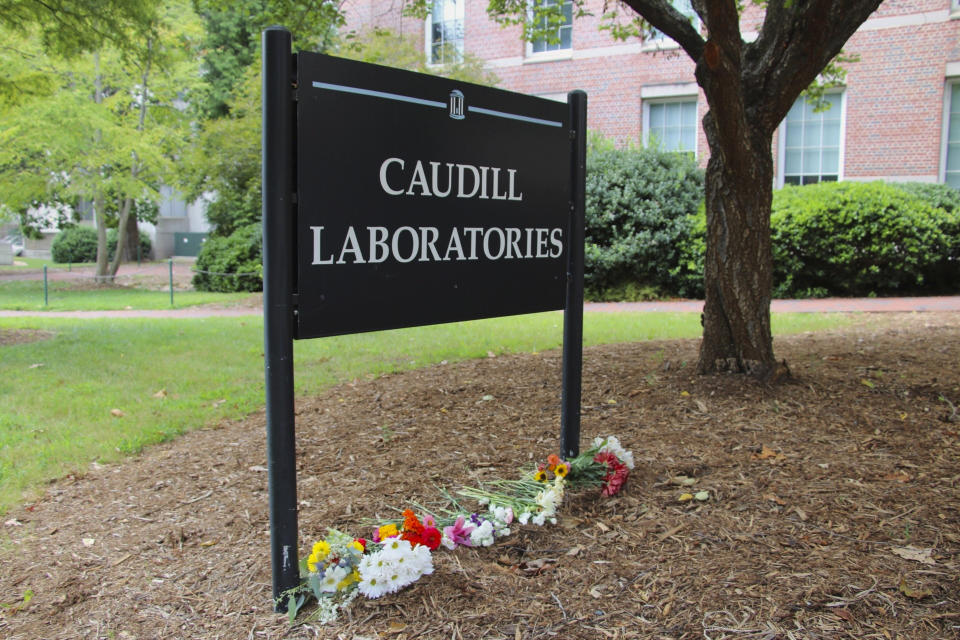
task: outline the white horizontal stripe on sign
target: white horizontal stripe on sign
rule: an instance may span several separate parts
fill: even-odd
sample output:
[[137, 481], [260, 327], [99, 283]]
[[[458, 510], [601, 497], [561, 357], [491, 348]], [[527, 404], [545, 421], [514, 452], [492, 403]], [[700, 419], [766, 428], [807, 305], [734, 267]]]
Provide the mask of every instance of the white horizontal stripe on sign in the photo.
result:
[[536, 118], [493, 110], [480, 107], [468, 106], [468, 111], [499, 117], [517, 120], [536, 124], [540, 124], [549, 126], [558, 127], [562, 127], [562, 122]]
[[[446, 103], [398, 94], [315, 81], [311, 83], [313, 87], [323, 89], [411, 103], [429, 107], [444, 108], [448, 107]], [[530, 123], [556, 127], [562, 127], [562, 122], [543, 119], [472, 106], [467, 106], [468, 111], [498, 117], [506, 118]]]
[[442, 102], [418, 98], [397, 94], [328, 83], [314, 81], [312, 85], [317, 88], [356, 94], [405, 102], [427, 106], [441, 108], [447, 108], [446, 103]]

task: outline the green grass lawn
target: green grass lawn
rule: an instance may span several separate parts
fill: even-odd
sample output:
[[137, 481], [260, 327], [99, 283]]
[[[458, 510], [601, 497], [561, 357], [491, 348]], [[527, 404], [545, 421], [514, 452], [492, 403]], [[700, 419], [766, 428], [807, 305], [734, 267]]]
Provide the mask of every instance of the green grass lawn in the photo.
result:
[[10, 265], [0, 265], [0, 272], [11, 272], [26, 271], [42, 269], [45, 264], [52, 269], [66, 269], [82, 267], [93, 267], [95, 263], [79, 263], [70, 265], [52, 264], [50, 258], [36, 258], [20, 256], [14, 256], [14, 264]]
[[[150, 445], [225, 418], [240, 418], [264, 405], [263, 325], [260, 316], [246, 318], [81, 320], [32, 317], [0, 320], [0, 329], [36, 329], [54, 332], [51, 339], [0, 347], [0, 513], [29, 495], [45, 481], [85, 470], [92, 461], [112, 462]], [[540, 351], [559, 347], [562, 341], [562, 314], [556, 312], [302, 341], [295, 343], [296, 394], [312, 395], [336, 383], [360, 377], [501, 353]], [[584, 343], [593, 344], [700, 336], [699, 313], [587, 313], [585, 319]], [[820, 314], [785, 314], [774, 316], [774, 329], [779, 334], [835, 327], [849, 321], [848, 316]]]
[[6, 281], [0, 280], [0, 310], [53, 311], [136, 309], [160, 309], [179, 308], [210, 303], [228, 303], [240, 301], [251, 296], [246, 293], [216, 293], [196, 291], [174, 291], [174, 304], [171, 308], [169, 286], [150, 288], [118, 286], [96, 286], [88, 280], [76, 281], [49, 281], [47, 291], [47, 306], [44, 305], [44, 286], [42, 280], [24, 280]]

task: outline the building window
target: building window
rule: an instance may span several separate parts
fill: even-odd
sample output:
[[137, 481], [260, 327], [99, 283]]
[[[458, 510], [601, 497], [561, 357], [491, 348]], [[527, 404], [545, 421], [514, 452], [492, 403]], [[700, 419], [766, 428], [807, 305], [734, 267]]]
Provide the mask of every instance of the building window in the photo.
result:
[[557, 24], [555, 16], [534, 16], [534, 29], [539, 32], [549, 34], [535, 39], [528, 45], [528, 52], [533, 54], [572, 49], [573, 5], [571, 0], [566, 1], [560, 0], [533, 0], [533, 8], [559, 6], [563, 16]]
[[697, 113], [697, 100], [693, 99], [653, 101], [645, 100], [643, 104], [643, 140], [645, 146], [658, 148], [665, 151], [676, 152], [686, 152], [696, 154], [698, 126]]
[[960, 82], [953, 82], [947, 85], [948, 91], [948, 101], [944, 135], [943, 182], [955, 188], [960, 189]]
[[431, 11], [427, 18], [426, 25], [426, 34], [427, 57], [430, 64], [443, 64], [461, 62], [463, 57], [464, 47], [464, 10], [465, 0], [433, 0]]
[[826, 109], [815, 112], [814, 105], [803, 97], [798, 99], [788, 113], [781, 128], [781, 184], [803, 185], [827, 181], [838, 181], [841, 176], [843, 113], [843, 94], [833, 93], [823, 96], [824, 102], [830, 106]]
[[[671, 0], [672, 6], [683, 15], [688, 17], [693, 26], [698, 30], [700, 29], [700, 20], [698, 15], [693, 9], [691, 0]], [[653, 29], [652, 33], [645, 38], [645, 42], [649, 44], [660, 45], [673, 42], [668, 36], [658, 29]]]

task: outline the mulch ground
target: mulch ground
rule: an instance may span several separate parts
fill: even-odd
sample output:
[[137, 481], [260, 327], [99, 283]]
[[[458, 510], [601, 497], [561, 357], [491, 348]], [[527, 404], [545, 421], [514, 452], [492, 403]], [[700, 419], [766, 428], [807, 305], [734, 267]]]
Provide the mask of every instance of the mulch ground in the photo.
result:
[[[568, 498], [558, 527], [521, 526], [494, 547], [435, 553], [435, 572], [400, 593], [357, 603], [336, 625], [294, 624], [271, 612], [264, 415], [191, 433], [117, 466], [98, 466], [50, 485], [40, 500], [4, 514], [0, 534], [0, 636], [7, 638], [453, 638], [768, 638], [960, 638], [960, 313], [862, 316], [851, 329], [779, 338], [774, 347], [792, 368], [793, 381], [770, 387], [736, 376], [696, 376], [697, 340], [601, 346], [585, 350], [583, 440], [614, 434], [636, 455], [637, 467], [623, 493], [608, 500], [591, 491]], [[516, 478], [521, 468], [557, 449], [559, 429], [560, 356], [554, 351], [434, 366], [420, 371], [354, 381], [298, 403], [299, 490], [302, 549], [331, 527], [362, 536], [361, 519], [396, 516], [393, 509], [434, 500], [437, 486], [475, 485], [486, 478]], [[708, 492], [707, 501], [680, 501], [683, 492]]]

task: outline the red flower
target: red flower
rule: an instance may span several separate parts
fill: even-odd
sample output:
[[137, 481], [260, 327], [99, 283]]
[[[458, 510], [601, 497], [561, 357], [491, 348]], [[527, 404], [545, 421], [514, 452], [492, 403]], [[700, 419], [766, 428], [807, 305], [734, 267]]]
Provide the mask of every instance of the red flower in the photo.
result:
[[415, 546], [421, 544], [423, 544], [422, 540], [421, 535], [414, 532], [405, 530], [400, 536], [400, 538], [409, 542], [410, 542], [411, 546]]
[[619, 492], [629, 476], [629, 468], [623, 463], [613, 454], [609, 452], [600, 452], [594, 458], [594, 462], [605, 464], [607, 468], [607, 472], [603, 479], [603, 487], [601, 493], [604, 496], [612, 496]]
[[357, 538], [356, 537], [355, 542], [359, 543], [363, 549], [363, 551], [366, 551], [367, 543], [366, 539], [362, 538]]
[[436, 550], [441, 544], [442, 535], [440, 531], [433, 527], [425, 527], [421, 537], [421, 543], [426, 546], [432, 551]]

